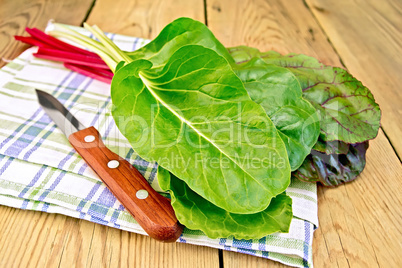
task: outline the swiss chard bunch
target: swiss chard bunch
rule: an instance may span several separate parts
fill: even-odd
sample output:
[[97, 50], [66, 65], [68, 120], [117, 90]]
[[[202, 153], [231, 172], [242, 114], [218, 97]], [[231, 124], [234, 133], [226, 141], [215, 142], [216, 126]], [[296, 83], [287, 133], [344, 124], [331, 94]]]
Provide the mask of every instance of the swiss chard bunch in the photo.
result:
[[368, 140], [375, 137], [379, 127], [380, 111], [369, 90], [344, 70], [323, 65], [314, 59], [303, 55], [293, 55], [282, 56], [275, 52], [262, 53], [250, 47], [225, 48], [203, 23], [186, 18], [181, 18], [167, 25], [157, 37], [141, 49], [131, 52], [123, 52], [96, 27], [85, 26], [100, 42], [59, 25], [50, 34], [56, 37], [64, 37], [92, 50], [99, 55], [114, 73], [111, 85], [111, 96], [114, 107], [112, 113], [117, 125], [139, 155], [145, 160], [158, 162], [158, 180], [161, 188], [171, 193], [172, 205], [180, 222], [192, 229], [199, 229], [211, 238], [234, 236], [239, 239], [259, 238], [274, 232], [287, 232], [292, 218], [292, 200], [284, 193], [292, 177], [308, 181], [320, 181], [326, 185], [335, 185], [352, 179], [360, 173], [364, 166]]

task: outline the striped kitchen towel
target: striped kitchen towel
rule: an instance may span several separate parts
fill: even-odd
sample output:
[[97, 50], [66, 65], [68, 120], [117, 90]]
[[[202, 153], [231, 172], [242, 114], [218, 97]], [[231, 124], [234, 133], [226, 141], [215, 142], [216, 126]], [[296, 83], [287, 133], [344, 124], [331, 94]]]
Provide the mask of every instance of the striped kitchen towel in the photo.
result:
[[[144, 161], [135, 153], [127, 141], [118, 130], [110, 113], [110, 85], [87, 77], [64, 68], [62, 64], [32, 57], [37, 48], [30, 48], [0, 70], [0, 204], [23, 209], [36, 210], [52, 213], [58, 213], [141, 234], [146, 234], [132, 217], [115, 198], [73, 149], [64, 135], [39, 106], [34, 89], [38, 88], [55, 96], [86, 126], [95, 126], [102, 136], [106, 145], [114, 152], [125, 158], [137, 168], [157, 191], [161, 191], [156, 180], [157, 164]], [[318, 225], [317, 214], [317, 198], [316, 185], [294, 180], [286, 192], [293, 200], [293, 208], [294, 214], [289, 233], [276, 233], [257, 240], [238, 240], [234, 238], [210, 239], [199, 231], [185, 229], [178, 242], [200, 245], [238, 252], [271, 259], [296, 267], [312, 267], [312, 245], [313, 233]], [[134, 50], [146, 44], [148, 40], [112, 34], [107, 35], [123, 50]], [[73, 28], [89, 35], [83, 28]]]

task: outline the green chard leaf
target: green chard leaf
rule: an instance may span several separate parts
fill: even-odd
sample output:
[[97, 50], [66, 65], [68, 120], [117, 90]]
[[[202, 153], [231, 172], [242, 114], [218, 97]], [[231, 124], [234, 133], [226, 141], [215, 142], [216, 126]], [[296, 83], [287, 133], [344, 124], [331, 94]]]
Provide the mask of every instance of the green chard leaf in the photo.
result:
[[359, 143], [376, 137], [380, 124], [380, 118], [381, 116], [379, 107], [370, 91], [344, 69], [324, 65], [314, 58], [305, 55], [297, 54], [289, 54], [283, 56], [274, 51], [262, 52], [254, 48], [241, 46], [228, 49], [236, 63], [241, 63], [246, 62], [255, 57], [259, 57], [267, 63], [287, 68], [296, 76], [300, 83], [303, 90], [303, 97], [309, 101], [320, 113], [321, 134], [324, 141], [331, 141], [338, 140], [347, 143]]
[[172, 205], [179, 221], [190, 229], [203, 231], [209, 238], [224, 238], [232, 236], [238, 239], [257, 239], [276, 232], [288, 232], [292, 217], [292, 199], [284, 193], [282, 193], [273, 198], [268, 207], [261, 212], [253, 214], [239, 214], [231, 213], [217, 206], [206, 200], [188, 187], [186, 183], [175, 176], [168, 173], [168, 171], [158, 168], [158, 181], [162, 189], [171, 193]]
[[241, 79], [246, 89], [252, 100], [261, 105], [265, 110], [267, 114], [273, 122], [286, 146], [291, 167], [292, 170], [296, 170], [303, 162], [305, 158], [309, 153], [316, 142], [320, 132], [319, 118], [315, 108], [307, 101], [302, 96], [302, 90], [300, 84], [294, 75], [290, 71], [285, 68], [265, 63], [261, 58], [254, 58], [249, 61], [241, 64], [234, 64], [233, 68], [238, 77]]
[[316, 144], [314, 145], [313, 150], [323, 153], [328, 154], [346, 154], [349, 150], [349, 144], [341, 141], [324, 141], [323, 138], [319, 137]]
[[368, 148], [368, 141], [355, 144], [350, 144], [346, 154], [327, 154], [313, 150], [309, 156], [305, 160], [301, 167], [296, 171], [292, 173], [292, 176], [303, 181], [314, 182], [320, 182], [325, 186], [336, 186], [353, 180], [363, 171], [366, 162], [365, 155]]
[[117, 125], [139, 155], [147, 161], [154, 161], [187, 183], [189, 187], [211, 203], [232, 213], [251, 214], [266, 210], [272, 198], [285, 191], [290, 182], [290, 166], [285, 145], [275, 127], [261, 106], [251, 100], [240, 79], [236, 76], [227, 60], [211, 49], [196, 45], [184, 45], [171, 54], [165, 65], [153, 69], [153, 62], [146, 60], [136, 60], [118, 69], [112, 81], [111, 94], [114, 107], [112, 114]]
[[132, 52], [126, 52], [133, 60], [142, 59], [147, 59], [153, 63], [153, 68], [161, 68], [175, 51], [185, 45], [200, 45], [213, 50], [226, 59], [229, 63], [233, 63], [233, 59], [226, 49], [215, 37], [205, 24], [189, 18], [179, 18], [166, 26], [157, 37], [145, 46]]

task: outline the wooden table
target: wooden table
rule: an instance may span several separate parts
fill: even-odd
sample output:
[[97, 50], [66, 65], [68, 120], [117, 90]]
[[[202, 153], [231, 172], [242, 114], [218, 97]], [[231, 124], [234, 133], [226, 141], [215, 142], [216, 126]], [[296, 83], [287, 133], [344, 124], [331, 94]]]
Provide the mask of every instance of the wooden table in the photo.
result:
[[[1, 65], [15, 57], [28, 47], [14, 41], [12, 35], [23, 35], [25, 26], [44, 29], [48, 19], [79, 26], [85, 21], [107, 31], [153, 39], [167, 23], [178, 17], [187, 16], [206, 23], [221, 42], [227, 46], [244, 44], [264, 50], [273, 49], [281, 53], [296, 52], [314, 56], [326, 64], [344, 67], [371, 89], [382, 110], [382, 126], [376, 139], [370, 142], [365, 170], [356, 181], [333, 189], [318, 188], [320, 226], [314, 236], [314, 263], [316, 267], [402, 267], [402, 234], [401, 188], [402, 170], [400, 160], [402, 156], [402, 77], [401, 36], [402, 16], [401, 1], [395, 0], [243, 0], [95, 0], [52, 1], [40, 0], [0, 0], [0, 47]], [[283, 265], [261, 258], [204, 247], [177, 243], [164, 245], [147, 237], [64, 216], [23, 210], [0, 206], [0, 267], [71, 266], [108, 267], [122, 266], [135, 267], [246, 267], [283, 267]]]

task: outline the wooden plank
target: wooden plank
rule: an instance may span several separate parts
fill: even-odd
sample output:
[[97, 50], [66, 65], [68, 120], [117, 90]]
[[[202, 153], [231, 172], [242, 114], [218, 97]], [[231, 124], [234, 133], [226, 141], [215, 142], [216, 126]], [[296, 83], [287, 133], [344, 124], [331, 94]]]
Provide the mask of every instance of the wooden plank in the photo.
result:
[[207, 1], [207, 16], [208, 26], [223, 44], [227, 47], [241, 45], [253, 46], [258, 48], [262, 51], [273, 50], [283, 54], [291, 52], [306, 54], [317, 58], [325, 64], [337, 66], [341, 67], [341, 64], [333, 49], [327, 41], [325, 36], [311, 14], [301, 1], [297, 0], [286, 1], [272, 0], [265, 1], [263, 0], [217, 0], [215, 1]]
[[142, 267], [190, 267], [219, 267], [217, 251], [209, 248], [180, 243], [163, 243], [144, 236], [61, 215], [15, 209], [10, 207], [0, 206], [0, 267]]
[[42, 29], [44, 29], [49, 19], [54, 19], [59, 22], [75, 25], [80, 25], [86, 16], [87, 12], [92, 4], [93, 0], [52, 1], [40, 0], [16, 0], [10, 1], [4, 0], [0, 0], [0, 53], [1, 57], [0, 62], [0, 67], [6, 64], [8, 60], [11, 60], [17, 56], [27, 48], [28, 46], [14, 40], [13, 35], [25, 35], [25, 27], [36, 27]]
[[400, 158], [402, 158], [402, 96], [400, 88], [402, 81], [402, 58], [401, 54], [402, 48], [402, 8], [401, 1], [395, 0], [367, 0], [363, 1], [359, 0], [352, 1], [348, 0], [306, 0], [309, 6], [338, 52], [348, 70], [372, 91], [376, 100], [380, 105], [382, 112], [382, 126]]
[[186, 0], [167, 0], [169, 1], [157, 0], [153, 1], [149, 0], [130, 1], [122, 0], [98, 0], [95, 5], [87, 21], [90, 24], [96, 24], [104, 31], [128, 35], [150, 39], [155, 38], [164, 27], [175, 19], [181, 17], [189, 17], [200, 21], [204, 21], [204, 7], [203, 0], [194, 0], [190, 1]]
[[[371, 142], [367, 157], [367, 165], [365, 170], [356, 181], [333, 189], [319, 187], [318, 195], [319, 201], [319, 213], [320, 226], [315, 233], [313, 242], [314, 260], [316, 267], [379, 267], [397, 267], [397, 263], [401, 261], [398, 253], [401, 249], [401, 229], [399, 225], [401, 221], [400, 208], [402, 203], [400, 196], [402, 171], [400, 163], [390, 144], [381, 130], [378, 137]], [[226, 46], [247, 45], [256, 47], [263, 51], [272, 49], [284, 54], [290, 52], [303, 53], [317, 58], [327, 64], [341, 66], [339, 58], [309, 10], [301, 1], [260, 0], [248, 1], [217, 0], [212, 2], [207, 2], [207, 17], [208, 25], [218, 39]], [[224, 267], [262, 267], [273, 262], [245, 255], [228, 252], [223, 252]]]
[[314, 247], [315, 263], [318, 267], [330, 266], [337, 267], [343, 267], [348, 265], [352, 267], [398, 267], [402, 260], [400, 253], [401, 249], [402, 231], [400, 225], [402, 218], [401, 212], [402, 200], [400, 193], [402, 189], [400, 178], [402, 178], [402, 169], [399, 161], [384, 133], [380, 131], [378, 137], [370, 143], [370, 147], [367, 154], [367, 163], [365, 169], [358, 179], [351, 183], [335, 188], [328, 188], [320, 187], [318, 192], [319, 202], [319, 216], [320, 226], [315, 235]]
[[281, 268], [290, 267], [277, 262], [275, 262], [268, 259], [256, 257], [249, 255], [242, 254], [229, 251], [223, 251], [223, 267], [228, 268], [226, 267], [233, 268], [245, 268], [243, 267], [252, 268], [263, 268], [267, 267], [272, 268]]

